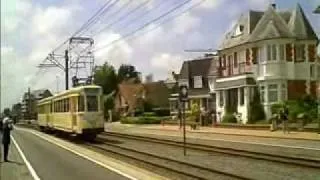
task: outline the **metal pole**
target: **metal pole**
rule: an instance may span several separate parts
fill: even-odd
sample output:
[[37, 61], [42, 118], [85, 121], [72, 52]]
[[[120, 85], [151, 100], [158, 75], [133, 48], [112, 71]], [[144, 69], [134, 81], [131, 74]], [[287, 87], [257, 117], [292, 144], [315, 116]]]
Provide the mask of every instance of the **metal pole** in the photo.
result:
[[183, 124], [183, 144], [184, 146], [183, 145], [184, 149], [184, 156], [186, 156], [186, 128], [185, 113], [185, 102], [181, 103], [183, 104], [182, 110]]
[[69, 88], [69, 63], [68, 50], [65, 50], [65, 87], [66, 85], [65, 89], [68, 90]]

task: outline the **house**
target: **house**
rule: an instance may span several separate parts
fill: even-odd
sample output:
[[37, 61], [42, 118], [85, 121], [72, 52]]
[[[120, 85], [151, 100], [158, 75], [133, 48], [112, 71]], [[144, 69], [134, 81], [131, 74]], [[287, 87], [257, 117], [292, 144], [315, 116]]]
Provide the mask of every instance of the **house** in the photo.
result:
[[38, 90], [35, 90], [30, 92], [30, 96], [28, 92], [24, 93], [22, 100], [21, 106], [21, 110], [24, 119], [36, 119], [37, 111], [37, 101], [42, 100], [40, 99], [46, 98], [52, 96], [52, 93], [47, 89], [42, 89]]
[[143, 107], [143, 100], [145, 97], [145, 92], [144, 88], [142, 84], [137, 84], [125, 82], [124, 82], [118, 85], [118, 93], [116, 94], [115, 101], [115, 110], [121, 113], [122, 114], [133, 113], [138, 109], [142, 109]]
[[169, 107], [169, 103], [168, 99], [169, 95], [169, 90], [163, 81], [159, 81], [157, 82], [153, 82], [141, 84], [138, 84], [125, 82], [118, 85], [118, 92], [115, 98], [115, 110], [123, 114], [133, 113], [137, 110], [144, 110], [145, 101], [146, 102], [154, 107], [167, 108]]
[[216, 73], [217, 73], [216, 66], [216, 61], [218, 61], [218, 56], [210, 55], [206, 55], [203, 57], [197, 58], [192, 60], [184, 61], [180, 70], [180, 72], [177, 77], [172, 73], [172, 77], [166, 80], [166, 84], [170, 85], [175, 88], [175, 91], [171, 93], [169, 100], [170, 100], [170, 104], [171, 114], [176, 114], [179, 108], [178, 93], [178, 87], [185, 84], [188, 88], [188, 94], [189, 100], [185, 103], [185, 107], [186, 111], [190, 111], [191, 104], [196, 103], [200, 106], [199, 107], [206, 111], [209, 111], [215, 109], [215, 95], [214, 88]]
[[219, 61], [218, 65], [219, 71], [215, 86], [215, 91], [217, 94], [217, 102], [216, 100], [217, 111], [224, 115], [227, 109], [238, 114], [241, 120], [246, 123], [249, 117], [250, 103], [253, 101], [254, 93], [259, 93], [261, 102], [267, 118], [271, 118], [271, 105], [284, 100], [293, 100], [298, 98], [305, 94], [316, 95], [316, 80], [320, 78], [319, 60], [316, 60], [316, 46], [318, 39], [308, 20], [299, 4], [292, 10], [278, 10], [275, 4], [271, 4], [264, 12], [260, 11], [250, 11], [240, 17], [233, 29], [226, 35], [218, 50], [219, 56]]

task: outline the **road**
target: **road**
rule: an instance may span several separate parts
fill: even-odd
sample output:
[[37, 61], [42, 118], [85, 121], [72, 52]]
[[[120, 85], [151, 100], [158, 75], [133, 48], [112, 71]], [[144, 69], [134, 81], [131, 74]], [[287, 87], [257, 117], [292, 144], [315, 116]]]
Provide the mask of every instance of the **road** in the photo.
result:
[[[61, 148], [38, 137], [32, 134], [25, 131], [15, 130], [13, 133], [13, 137], [25, 155], [26, 159], [30, 162], [30, 164], [40, 179], [47, 180], [89, 180], [87, 179], [104, 180], [108, 179], [112, 180], [116, 179], [123, 180], [128, 179], [118, 174], [81, 157], [73, 153]], [[24, 176], [19, 178], [11, 175], [15, 173], [15, 169], [9, 169], [9, 163], [2, 167], [2, 174], [13, 179], [26, 179]], [[17, 154], [16, 147], [14, 147], [14, 142], [10, 146], [14, 149], [11, 149], [9, 158], [16, 159], [18, 155]], [[21, 166], [23, 166], [23, 162], [20, 157], [20, 159], [14, 161]], [[28, 176], [28, 173], [24, 167], [24, 173], [18, 173]]]

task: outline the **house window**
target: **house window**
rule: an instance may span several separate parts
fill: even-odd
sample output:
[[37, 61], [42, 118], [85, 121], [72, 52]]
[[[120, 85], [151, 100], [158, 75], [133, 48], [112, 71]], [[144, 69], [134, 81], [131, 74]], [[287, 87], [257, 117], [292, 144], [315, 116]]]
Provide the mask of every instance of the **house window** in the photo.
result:
[[269, 61], [273, 61], [277, 59], [277, 49], [276, 45], [272, 44], [274, 45], [268, 45], [267, 48], [267, 60]]
[[268, 102], [277, 102], [278, 100], [278, 84], [272, 84], [268, 85]]
[[285, 59], [285, 46], [286, 45], [283, 44], [279, 45], [279, 57], [280, 61], [284, 61]]
[[234, 68], [237, 68], [238, 64], [238, 61], [237, 52], [234, 52]]
[[316, 68], [315, 70], [315, 66], [316, 65], [312, 64], [310, 66], [310, 78], [315, 78], [315, 72]]
[[193, 82], [194, 84], [194, 88], [202, 88], [203, 84], [202, 83], [202, 76], [194, 76]]
[[258, 51], [259, 63], [262, 63], [266, 61], [265, 51], [265, 47], [260, 47], [262, 48], [258, 48]]
[[297, 44], [295, 50], [296, 61], [304, 61], [304, 51], [305, 45], [303, 44]]
[[224, 104], [224, 100], [223, 91], [220, 91], [219, 94], [219, 104], [221, 108]]
[[240, 87], [242, 88], [239, 88], [240, 92], [240, 104], [241, 106], [244, 105], [244, 87]]
[[265, 101], [265, 86], [261, 85], [263, 86], [260, 86], [260, 98], [262, 103], [266, 102]]

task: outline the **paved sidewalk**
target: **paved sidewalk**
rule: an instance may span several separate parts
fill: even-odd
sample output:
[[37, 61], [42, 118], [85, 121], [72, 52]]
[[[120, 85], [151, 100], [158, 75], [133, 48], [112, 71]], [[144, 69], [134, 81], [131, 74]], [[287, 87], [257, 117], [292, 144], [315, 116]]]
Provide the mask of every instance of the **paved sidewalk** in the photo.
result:
[[[9, 155], [8, 160], [9, 158], [9, 162], [3, 162], [2, 158], [1, 156], [1, 160], [0, 171], [1, 171], [0, 175], [0, 179], [7, 180], [33, 180], [33, 179], [30, 174], [28, 169], [24, 163], [14, 143], [11, 143], [10, 146]], [[2, 144], [1, 146], [1, 150], [3, 150]]]
[[[190, 126], [186, 126], [186, 129], [188, 133], [220, 134], [229, 135], [246, 136], [250, 136], [268, 138], [294, 139], [311, 140], [319, 140], [320, 142], [320, 134], [316, 133], [308, 132], [290, 132], [289, 134], [285, 134], [280, 130], [272, 132], [268, 130], [248, 130], [244, 129], [226, 128], [204, 127], [200, 127], [199, 129], [195, 130], [191, 130]], [[183, 130], [178, 128], [180, 127], [176, 125], [133, 125], [120, 124], [118, 121], [117, 123], [107, 124], [107, 128], [109, 125], [110, 127], [114, 126], [126, 128], [125, 127], [132, 127], [146, 129], [152, 130], [150, 129], [165, 131], [181, 131]]]

